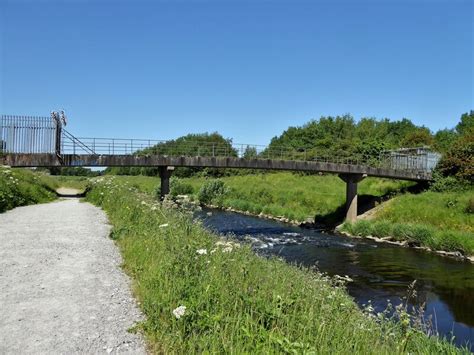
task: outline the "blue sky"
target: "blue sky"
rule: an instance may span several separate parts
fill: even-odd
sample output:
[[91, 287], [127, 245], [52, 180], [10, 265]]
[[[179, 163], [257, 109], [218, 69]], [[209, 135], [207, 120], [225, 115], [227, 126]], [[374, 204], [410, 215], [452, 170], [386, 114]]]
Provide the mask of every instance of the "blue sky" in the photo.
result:
[[290, 126], [300, 125], [319, 116], [350, 113], [357, 119], [366, 116], [396, 119], [407, 117], [434, 130], [455, 125], [462, 113], [474, 108], [473, 78], [473, 0], [464, 0], [260, 1], [94, 1], [0, 0], [0, 112], [6, 114], [48, 115], [51, 109], [64, 108], [69, 116], [69, 130], [79, 136], [171, 139], [189, 133], [217, 131], [239, 143], [264, 144]]

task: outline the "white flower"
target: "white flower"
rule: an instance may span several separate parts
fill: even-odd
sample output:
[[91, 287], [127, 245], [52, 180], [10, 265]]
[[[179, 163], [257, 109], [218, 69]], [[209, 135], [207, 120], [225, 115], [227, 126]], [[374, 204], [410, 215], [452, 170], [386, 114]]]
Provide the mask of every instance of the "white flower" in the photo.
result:
[[167, 223], [165, 224], [159, 225], [159, 228], [165, 228], [169, 226], [169, 224]]
[[221, 252], [227, 253], [232, 252], [233, 249], [232, 246], [227, 246], [221, 250], [223, 251]]
[[180, 306], [173, 310], [173, 315], [178, 319], [185, 315], [186, 307], [187, 306]]
[[195, 252], [197, 252], [197, 254], [201, 255], [205, 255], [207, 254], [207, 250], [205, 249], [199, 249]]

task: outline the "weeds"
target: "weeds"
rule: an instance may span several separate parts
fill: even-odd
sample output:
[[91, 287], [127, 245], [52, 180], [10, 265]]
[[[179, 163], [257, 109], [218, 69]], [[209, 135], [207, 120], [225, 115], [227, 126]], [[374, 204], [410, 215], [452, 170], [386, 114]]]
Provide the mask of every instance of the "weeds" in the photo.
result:
[[114, 237], [121, 249], [124, 260], [124, 267], [133, 279], [134, 289], [147, 319], [141, 326], [149, 341], [151, 351], [158, 353], [336, 353], [431, 353], [436, 352], [453, 353], [461, 351], [445, 341], [416, 332], [406, 338], [406, 331], [401, 324], [384, 319], [376, 320], [362, 313], [347, 294], [342, 284], [314, 271], [289, 265], [277, 258], [266, 259], [256, 256], [249, 246], [236, 244], [212, 234], [188, 216], [176, 210], [162, 208], [151, 196], [140, 193], [123, 179], [97, 179], [87, 196], [88, 200], [104, 208], [113, 226]]

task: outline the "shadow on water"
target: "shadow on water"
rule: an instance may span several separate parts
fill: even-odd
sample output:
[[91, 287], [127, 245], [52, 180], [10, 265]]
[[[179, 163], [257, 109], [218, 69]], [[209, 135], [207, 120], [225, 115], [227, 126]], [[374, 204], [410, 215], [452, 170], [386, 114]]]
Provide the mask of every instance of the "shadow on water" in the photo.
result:
[[431, 316], [440, 335], [450, 338], [452, 333], [455, 337], [455, 343], [459, 345], [470, 343], [471, 350], [474, 350], [474, 265], [470, 263], [442, 257], [432, 253], [386, 244], [380, 244], [367, 240], [353, 239], [287, 225], [277, 222], [230, 212], [212, 210], [210, 217], [205, 211], [196, 214], [206, 227], [218, 233], [231, 236], [241, 241], [250, 242], [258, 253], [266, 255], [279, 255], [289, 262], [310, 266], [317, 266], [320, 271], [333, 275], [347, 275], [354, 281], [347, 284], [348, 292], [360, 306], [370, 301], [378, 313], [387, 308], [387, 299], [396, 306], [407, 294], [409, 285], [415, 280], [416, 298], [411, 300], [411, 305], [418, 308], [424, 306], [426, 317]]

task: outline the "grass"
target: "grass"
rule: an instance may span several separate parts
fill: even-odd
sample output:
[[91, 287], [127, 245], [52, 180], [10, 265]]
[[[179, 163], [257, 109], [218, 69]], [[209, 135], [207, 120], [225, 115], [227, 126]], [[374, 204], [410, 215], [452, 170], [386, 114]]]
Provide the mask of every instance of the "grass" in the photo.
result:
[[[277, 258], [266, 259], [255, 255], [248, 246], [238, 246], [229, 241], [223, 241], [191, 219], [189, 215], [170, 209], [163, 208], [148, 194], [141, 193], [134, 185], [137, 180], [128, 183], [126, 178], [97, 178], [87, 196], [87, 200], [101, 207], [106, 211], [113, 226], [112, 237], [120, 247], [123, 257], [125, 270], [132, 277], [134, 289], [147, 320], [140, 325], [148, 340], [151, 351], [155, 353], [361, 353], [375, 354], [396, 353], [455, 353], [461, 351], [445, 341], [424, 335], [420, 330], [410, 327], [404, 312], [400, 312], [402, 321], [398, 322], [362, 312], [349, 297], [341, 284], [312, 270], [292, 266]], [[186, 307], [185, 314], [178, 319], [172, 312], [182, 305]]]
[[[337, 176], [331, 175], [320, 176], [316, 175], [304, 175], [281, 172], [252, 175], [234, 176], [221, 178], [229, 189], [229, 191], [220, 202], [223, 207], [228, 207], [257, 214], [263, 213], [277, 217], [282, 216], [292, 220], [303, 221], [307, 219], [328, 220], [329, 215], [329, 223], [340, 221], [343, 215], [343, 208], [345, 201], [345, 184]], [[374, 178], [366, 178], [359, 185], [359, 193], [363, 196], [379, 197], [396, 192], [413, 185], [414, 183]], [[159, 178], [140, 176], [117, 176], [118, 181], [126, 181], [141, 191], [148, 193], [154, 193], [161, 182]], [[195, 177], [182, 179], [186, 183], [192, 186], [196, 199], [200, 188], [210, 179]]]
[[0, 213], [4, 212], [19, 206], [23, 206], [33, 204], [49, 202], [57, 198], [55, 191], [58, 187], [69, 187], [84, 190], [88, 182], [87, 178], [79, 177], [51, 176], [43, 172], [39, 172], [27, 169], [12, 169], [8, 167], [4, 167], [0, 166]]
[[424, 246], [435, 250], [456, 251], [468, 256], [474, 255], [474, 215], [470, 209], [471, 202], [474, 197], [474, 189], [462, 191], [450, 192], [435, 192], [429, 191], [415, 195], [409, 194], [398, 196], [377, 213], [373, 219], [369, 221], [362, 220], [352, 224], [346, 222], [341, 229], [354, 235], [365, 236], [387, 237], [400, 241], [407, 241], [413, 244]]
[[[345, 183], [336, 176], [332, 175], [319, 176], [315, 175], [304, 175], [281, 172], [276, 173], [226, 177], [222, 179], [231, 191], [225, 196], [222, 202], [223, 207], [229, 207], [257, 214], [261, 213], [277, 217], [282, 216], [291, 220], [302, 221], [309, 219], [324, 220], [331, 215], [336, 221], [342, 217], [342, 207], [345, 202]], [[409, 187], [412, 183], [384, 179], [368, 178], [362, 181], [359, 186], [359, 194], [378, 197], [398, 191], [404, 187]], [[205, 181], [205, 178], [191, 178], [185, 180], [194, 186], [196, 192]]]
[[22, 206], [31, 204], [47, 202], [54, 200], [57, 197], [54, 191], [56, 187], [56, 182], [48, 176], [43, 174], [37, 174], [29, 170], [12, 169], [4, 167], [0, 167], [0, 213], [9, 210], [18, 206]]

